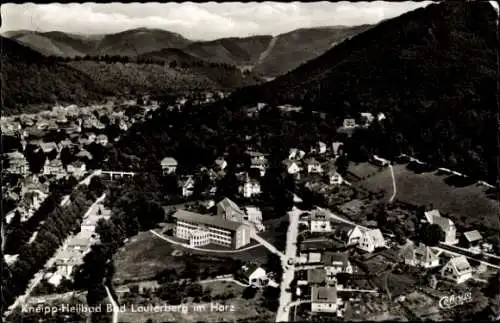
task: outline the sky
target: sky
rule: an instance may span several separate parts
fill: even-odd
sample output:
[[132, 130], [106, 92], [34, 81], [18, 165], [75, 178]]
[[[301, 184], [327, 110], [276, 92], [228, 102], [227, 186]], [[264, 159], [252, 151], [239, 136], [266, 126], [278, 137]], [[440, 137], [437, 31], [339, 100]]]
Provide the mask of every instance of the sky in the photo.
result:
[[323, 26], [373, 24], [385, 19], [395, 17], [404, 13], [427, 5], [432, 2], [328, 2], [324, 1], [307, 3], [295, 2], [282, 3], [276, 2], [260, 2], [244, 3], [234, 2], [218, 3], [214, 2], [198, 3], [137, 3], [123, 4], [119, 3], [97, 4], [93, 3], [47, 4], [6, 4], [1, 6], [2, 24], [0, 32], [12, 30], [60, 31], [79, 34], [107, 34], [142, 27], [157, 28], [179, 33], [185, 37], [194, 40], [209, 40], [225, 37], [244, 37], [254, 35], [275, 35], [300, 28], [317, 27]]

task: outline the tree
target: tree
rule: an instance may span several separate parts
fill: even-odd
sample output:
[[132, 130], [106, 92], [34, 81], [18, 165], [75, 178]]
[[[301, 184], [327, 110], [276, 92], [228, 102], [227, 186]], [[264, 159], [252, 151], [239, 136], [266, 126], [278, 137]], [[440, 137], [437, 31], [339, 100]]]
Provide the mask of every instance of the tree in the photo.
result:
[[431, 224], [424, 227], [424, 231], [423, 229], [420, 234], [421, 238], [421, 240], [425, 245], [430, 246], [437, 246], [444, 238], [444, 233], [439, 225], [435, 224]]
[[94, 193], [96, 196], [100, 196], [104, 193], [104, 189], [105, 189], [104, 185], [102, 182], [101, 178], [97, 176], [93, 176], [90, 181], [89, 186], [88, 186], [90, 191]]
[[45, 164], [46, 158], [46, 156], [42, 149], [31, 146], [29, 146], [29, 150], [27, 146], [26, 158], [28, 162], [29, 166], [31, 172], [35, 174], [39, 174], [42, 170]]
[[349, 165], [349, 160], [348, 160], [346, 155], [340, 155], [335, 162], [335, 164], [337, 168], [338, 173], [343, 176], [345, 176], [347, 173]]
[[257, 290], [257, 289], [251, 286], [249, 286], [244, 289], [242, 296], [245, 299], [251, 299], [255, 297]]

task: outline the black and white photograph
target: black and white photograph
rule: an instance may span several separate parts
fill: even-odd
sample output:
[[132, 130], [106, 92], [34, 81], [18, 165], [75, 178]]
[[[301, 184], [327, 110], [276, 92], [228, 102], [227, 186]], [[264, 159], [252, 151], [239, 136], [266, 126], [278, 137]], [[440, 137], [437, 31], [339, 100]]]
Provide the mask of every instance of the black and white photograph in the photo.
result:
[[491, 322], [500, 320], [500, 108], [499, 1], [268, 2], [4, 3], [0, 5], [1, 145], [1, 321], [9, 323], [322, 322], [374, 321]]

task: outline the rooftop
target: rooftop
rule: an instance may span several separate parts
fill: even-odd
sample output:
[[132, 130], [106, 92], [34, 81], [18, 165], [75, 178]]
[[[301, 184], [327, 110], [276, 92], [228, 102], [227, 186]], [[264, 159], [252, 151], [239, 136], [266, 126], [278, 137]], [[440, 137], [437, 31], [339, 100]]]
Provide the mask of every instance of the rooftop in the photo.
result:
[[337, 301], [337, 292], [336, 288], [332, 287], [317, 287], [313, 286], [311, 290], [311, 299], [313, 302], [332, 303], [336, 303]]
[[217, 216], [213, 216], [209, 215], [196, 213], [184, 210], [179, 210], [172, 215], [178, 220], [185, 221], [190, 223], [206, 225], [226, 229], [231, 231], [235, 231], [244, 224], [238, 222], [227, 220]]

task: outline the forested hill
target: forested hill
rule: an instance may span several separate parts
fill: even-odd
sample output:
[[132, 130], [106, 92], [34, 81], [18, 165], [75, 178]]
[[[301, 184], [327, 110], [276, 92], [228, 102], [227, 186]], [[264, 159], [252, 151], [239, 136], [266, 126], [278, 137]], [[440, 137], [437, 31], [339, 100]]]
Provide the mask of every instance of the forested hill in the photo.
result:
[[100, 89], [96, 86], [91, 78], [70, 67], [48, 58], [37, 52], [6, 38], [1, 37], [2, 89], [2, 114], [9, 114], [26, 111], [25, 105], [53, 102], [57, 100], [70, 101], [82, 101], [93, 100], [103, 95]]
[[115, 57], [105, 56], [80, 58], [70, 61], [66, 59], [54, 57], [47, 57], [33, 50], [7, 38], [2, 38], [2, 113], [6, 115], [24, 112], [34, 112], [56, 103], [63, 103], [86, 104], [104, 99], [108, 96], [124, 95], [138, 93], [162, 93], [174, 90], [217, 89], [231, 89], [257, 83], [260, 80], [247, 73], [242, 73], [237, 67], [221, 64], [202, 62], [198, 60], [187, 63], [182, 61], [174, 67], [162, 61], [146, 60], [130, 60], [126, 57]]
[[335, 114], [339, 120], [345, 116], [361, 111], [382, 112], [389, 116], [385, 126], [365, 141], [367, 151], [376, 151], [388, 154], [402, 151], [419, 156], [438, 165], [447, 165], [492, 181], [497, 179], [498, 133], [497, 120], [498, 106], [496, 101], [497, 81], [497, 56], [498, 42], [496, 26], [497, 14], [492, 5], [486, 2], [453, 3], [433, 4], [383, 22], [363, 33], [338, 45], [318, 58], [307, 63], [270, 83], [237, 91], [230, 99], [233, 106], [259, 102], [280, 103], [297, 103], [316, 110], [324, 110]]

